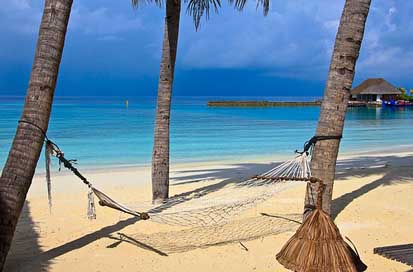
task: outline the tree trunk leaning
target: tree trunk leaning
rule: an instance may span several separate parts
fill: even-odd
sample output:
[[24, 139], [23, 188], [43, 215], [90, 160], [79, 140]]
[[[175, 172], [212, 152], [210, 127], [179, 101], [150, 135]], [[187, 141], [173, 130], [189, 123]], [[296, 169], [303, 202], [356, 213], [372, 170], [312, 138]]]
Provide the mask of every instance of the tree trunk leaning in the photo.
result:
[[[35, 124], [40, 127], [43, 131], [47, 131], [55, 87], [60, 63], [64, 45], [67, 27], [73, 0], [46, 0], [40, 27], [34, 61], [21, 119]], [[6, 257], [9, 250], [17, 222], [34, 174], [44, 140], [44, 136], [39, 129], [29, 124], [20, 122], [17, 127], [16, 133], [10, 151], [0, 179], [0, 271], [3, 270]]]
[[[346, 112], [355, 73], [355, 68], [363, 38], [366, 21], [369, 11], [371, 0], [346, 0], [335, 42], [335, 44], [328, 75], [323, 101], [321, 107], [316, 135], [322, 135], [331, 136], [342, 135]], [[316, 143], [313, 151], [311, 163], [312, 175], [324, 181], [326, 185], [323, 196], [323, 210], [329, 214], [331, 210], [331, 204], [336, 163], [338, 155], [340, 140], [325, 140]], [[312, 185], [308, 185], [305, 202], [306, 207], [314, 205], [313, 199], [317, 199], [315, 195], [316, 189], [310, 190]], [[306, 216], [308, 210], [304, 211]]]
[[156, 111], [155, 124], [154, 141], [152, 161], [152, 198], [154, 203], [161, 203], [169, 197], [169, 161], [170, 129], [170, 115], [172, 91], [175, 63], [177, 50], [179, 26], [181, 2], [180, 0], [166, 0], [166, 11], [165, 24], [161, 62], [160, 69], [160, 76], [158, 86], [157, 107]]

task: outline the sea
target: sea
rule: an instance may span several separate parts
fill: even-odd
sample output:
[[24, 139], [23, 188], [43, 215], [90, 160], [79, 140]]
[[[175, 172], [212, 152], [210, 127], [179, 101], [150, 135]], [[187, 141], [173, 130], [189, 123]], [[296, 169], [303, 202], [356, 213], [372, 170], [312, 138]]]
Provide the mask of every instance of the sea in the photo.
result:
[[[171, 122], [171, 164], [228, 160], [234, 162], [267, 157], [274, 160], [293, 156], [295, 150], [301, 150], [304, 143], [315, 134], [320, 108], [316, 106], [306, 107], [230, 108], [216, 108], [206, 106], [209, 100], [257, 100], [280, 101], [313, 101], [321, 97], [183, 97], [175, 96], [172, 101]], [[153, 142], [154, 120], [157, 97], [56, 97], [54, 101], [48, 133], [49, 138], [58, 144], [68, 159], [76, 159], [82, 168], [100, 168], [150, 165]], [[346, 117], [345, 128], [339, 154], [353, 154], [367, 152], [397, 152], [405, 150], [413, 150], [413, 108], [349, 108]], [[22, 109], [25, 97], [0, 97], [0, 169], [4, 166]], [[44, 169], [44, 157], [42, 154], [38, 167]], [[124, 104], [128, 99], [128, 107]]]

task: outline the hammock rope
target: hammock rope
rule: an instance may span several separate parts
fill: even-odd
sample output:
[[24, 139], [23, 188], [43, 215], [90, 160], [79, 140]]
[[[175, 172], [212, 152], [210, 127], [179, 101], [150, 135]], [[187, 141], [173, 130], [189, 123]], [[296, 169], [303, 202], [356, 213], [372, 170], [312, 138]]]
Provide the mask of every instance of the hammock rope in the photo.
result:
[[[135, 216], [139, 217], [143, 220], [149, 219], [148, 213], [143, 212], [139, 212], [132, 210], [121, 204], [115, 201], [92, 185], [92, 184], [86, 177], [82, 175], [79, 171], [73, 164], [74, 160], [69, 160], [65, 158], [64, 154], [56, 144], [49, 139], [47, 139], [45, 145], [46, 153], [48, 150], [52, 150], [52, 152], [49, 151], [51, 155], [55, 156], [64, 167], [68, 169], [80, 179], [86, 185], [90, 188], [88, 195], [88, 212], [87, 214], [89, 219], [96, 219], [94, 200], [93, 199], [93, 194], [97, 196], [99, 200], [99, 204], [102, 206], [106, 206], [129, 214]], [[50, 172], [45, 175], [50, 177]], [[47, 169], [50, 171], [50, 168]]]
[[[163, 210], [180, 203], [190, 200], [192, 198], [173, 198], [157, 207], [152, 208], [147, 212], [139, 212], [126, 206], [118, 202], [98, 189], [84, 176], [80, 172], [73, 164], [73, 160], [66, 159], [63, 152], [49, 138], [46, 142], [46, 150], [52, 150], [51, 154], [57, 158], [63, 167], [68, 169], [90, 188], [88, 195], [88, 218], [92, 220], [96, 218], [92, 192], [99, 200], [99, 205], [111, 208], [138, 217], [143, 220], [151, 219], [156, 222], [173, 225], [188, 226], [200, 225], [202, 226], [221, 223], [230, 217], [238, 213], [270, 198], [280, 189], [273, 184], [282, 183], [285, 181], [310, 181], [309, 171], [303, 169], [309, 169], [307, 154], [302, 154], [293, 159], [282, 164], [260, 175], [251, 178], [243, 182], [248, 187], [267, 186], [265, 191], [257, 197], [250, 198], [238, 201], [232, 201], [231, 197], [220, 196], [219, 200], [227, 200], [222, 204], [217, 204], [218, 199], [212, 200], [208, 203], [201, 203], [200, 208], [193, 208], [186, 210], [180, 210], [176, 212], [162, 213]], [[228, 196], [233, 195], [232, 191], [227, 193]], [[50, 173], [45, 175], [50, 176]], [[283, 172], [287, 174], [282, 175]]]
[[[301, 153], [293, 159], [285, 162], [264, 173], [251, 178], [242, 182], [238, 187], [242, 185], [248, 188], [255, 187], [263, 187], [257, 197], [250, 197], [237, 201], [232, 200], [235, 192], [236, 188], [227, 192], [226, 196], [221, 195], [218, 199], [211, 199], [207, 203], [200, 201], [192, 205], [186, 209], [181, 209], [174, 212], [164, 212], [162, 211], [175, 205], [192, 199], [190, 198], [173, 198], [165, 203], [151, 209], [146, 212], [139, 212], [120, 203], [110, 197], [92, 185], [90, 181], [80, 173], [78, 169], [73, 165], [73, 160], [69, 160], [65, 158], [64, 153], [50, 140], [46, 140], [46, 149], [53, 150], [52, 154], [56, 157], [63, 166], [73, 172], [86, 185], [91, 189], [88, 195], [88, 219], [96, 219], [95, 208], [92, 193], [99, 199], [99, 205], [104, 206], [138, 217], [143, 220], [151, 219], [155, 222], [172, 225], [185, 226], [203, 226], [220, 224], [243, 211], [269, 199], [282, 189], [281, 185], [289, 181], [303, 181], [313, 183], [321, 181], [311, 175], [307, 153]], [[198, 197], [191, 196], [194, 200]]]

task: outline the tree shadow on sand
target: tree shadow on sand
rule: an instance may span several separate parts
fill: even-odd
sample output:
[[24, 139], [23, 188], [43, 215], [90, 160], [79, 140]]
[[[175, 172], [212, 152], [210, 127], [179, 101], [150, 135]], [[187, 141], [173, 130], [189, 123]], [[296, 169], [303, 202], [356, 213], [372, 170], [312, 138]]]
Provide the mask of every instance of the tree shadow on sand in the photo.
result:
[[331, 215], [334, 220], [350, 203], [368, 193], [381, 186], [388, 186], [402, 183], [413, 182], [413, 171], [409, 172], [400, 170], [405, 167], [407, 171], [413, 164], [413, 156], [400, 157], [396, 156], [372, 157], [366, 156], [357, 158], [340, 161], [337, 166], [336, 179], [346, 180], [352, 177], [366, 177], [375, 174], [383, 175], [382, 177], [377, 179], [370, 183], [366, 184], [351, 192], [346, 193], [332, 201], [332, 206]]
[[[150, 212], [159, 212], [173, 206], [195, 198], [205, 196], [210, 193], [215, 192], [219, 190], [227, 185], [232, 183], [236, 184], [243, 181], [248, 178], [258, 173], [272, 168], [276, 164], [239, 164], [232, 168], [192, 171], [182, 171], [178, 174], [190, 174], [177, 178], [173, 178], [171, 183], [178, 181], [192, 180], [197, 179], [220, 179], [221, 181], [211, 185], [207, 185], [184, 193], [173, 196], [168, 203], [160, 206], [161, 207]], [[138, 217], [131, 218], [122, 220], [117, 223], [100, 229], [59, 246], [43, 252], [39, 251], [25, 264], [30, 266], [30, 271], [47, 271], [47, 267], [51, 260], [72, 251], [88, 245], [100, 239], [105, 238], [113, 239], [112, 234], [118, 232], [128, 226], [134, 224], [139, 221]], [[157, 249], [141, 243], [140, 247], [162, 255]], [[118, 245], [116, 243], [108, 248], [114, 248]]]
[[[36, 239], [28, 240], [27, 244], [38, 249], [27, 258], [23, 260], [21, 258], [17, 259], [9, 258], [8, 263], [9, 271], [27, 271], [19, 269], [24, 265], [24, 267], [30, 267], [30, 271], [47, 271], [51, 260], [72, 251], [83, 247], [103, 238], [113, 239], [112, 233], [116, 233], [128, 226], [134, 224], [141, 219], [134, 217], [122, 220], [112, 225], [104, 227], [98, 230], [46, 251], [42, 252], [38, 244], [37, 239], [38, 237], [33, 222], [31, 224], [31, 232]], [[200, 197], [219, 190], [229, 184], [234, 183], [238, 183], [246, 178], [256, 174], [255, 169], [264, 170], [272, 168], [274, 164], [241, 164], [229, 169], [218, 169], [194, 171], [183, 171], [178, 174], [190, 174], [178, 178], [172, 179], [172, 184], [175, 181], [180, 181], [209, 178], [214, 179], [223, 179], [215, 184], [205, 186], [180, 194], [173, 196], [167, 204], [161, 205], [159, 209], [150, 212], [159, 212], [181, 203], [195, 198]], [[141, 243], [140, 247], [162, 255], [157, 249]], [[29, 220], [26, 217], [30, 218], [27, 206], [22, 213], [21, 221]], [[19, 233], [16, 232], [15, 239], [17, 242]], [[108, 248], [114, 248], [118, 244], [114, 244]]]
[[30, 212], [30, 203], [26, 201], [21, 212], [16, 230], [14, 236], [11, 248], [7, 257], [5, 266], [4, 271], [47, 271], [50, 263], [50, 259], [39, 263], [36, 267], [28, 266], [26, 264], [37, 258], [37, 256], [41, 255], [42, 251], [39, 244], [39, 233], [37, 229], [36, 225], [32, 219]]
[[[377, 159], [368, 156], [351, 159], [343, 160], [338, 163], [337, 172], [337, 178], [343, 180], [349, 179], [353, 176], [361, 177], [381, 173], [383, 177], [341, 196], [333, 201], [332, 213], [333, 219], [350, 204], [354, 200], [381, 186], [385, 186], [395, 184], [402, 182], [412, 182], [411, 177], [404, 174], [407, 171], [398, 171], [399, 168], [391, 165], [402, 165], [399, 167], [406, 167], [412, 165], [413, 161], [413, 156], [405, 157], [389, 156], [381, 157]], [[267, 164], [240, 164], [230, 168], [223, 168], [208, 170], [181, 171], [176, 173], [182, 176], [171, 179], [171, 186], [178, 186], [181, 184], [198, 183], [211, 179], [217, 179], [222, 180], [216, 183], [200, 187], [184, 193], [173, 196], [170, 201], [151, 212], [159, 212], [178, 204], [198, 197], [202, 197], [214, 192], [218, 191], [229, 184], [235, 184], [242, 185], [245, 180], [252, 176], [270, 169], [278, 164], [273, 163]], [[38, 255], [32, 263], [33, 267], [39, 267], [30, 271], [44, 271], [50, 261], [69, 252], [83, 247], [99, 239], [113, 237], [111, 234], [118, 232], [124, 228], [139, 221], [139, 218], [130, 218], [120, 221], [113, 225], [106, 227], [44, 252], [38, 252]], [[151, 250], [151, 247], [143, 244], [141, 247], [152, 251], [159, 254], [156, 249]], [[117, 243], [112, 246], [117, 247]]]

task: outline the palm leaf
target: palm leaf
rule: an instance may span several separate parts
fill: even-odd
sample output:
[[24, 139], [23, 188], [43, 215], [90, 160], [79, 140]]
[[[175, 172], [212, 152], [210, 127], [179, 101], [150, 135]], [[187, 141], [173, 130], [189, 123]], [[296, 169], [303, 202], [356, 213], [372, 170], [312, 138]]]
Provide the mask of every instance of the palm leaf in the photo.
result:
[[[188, 3], [187, 8], [187, 14], [194, 18], [193, 20], [196, 30], [198, 30], [200, 26], [201, 18], [205, 15], [206, 20], [208, 20], [210, 15], [211, 10], [218, 14], [218, 11], [221, 6], [220, 0], [187, 0], [184, 2]], [[142, 4], [153, 2], [160, 7], [163, 5], [163, 0], [131, 0], [133, 8], [138, 8]], [[239, 11], [243, 10], [248, 0], [229, 0], [229, 3], [235, 7]], [[257, 7], [262, 6], [265, 17], [268, 13], [270, 4], [270, 0], [257, 0]]]
[[187, 14], [193, 17], [193, 21], [197, 30], [199, 29], [201, 19], [204, 14], [205, 14], [206, 19], [209, 19], [210, 14], [210, 10], [213, 9], [218, 14], [218, 10], [221, 6], [221, 4], [220, 0], [189, 0], [188, 3], [187, 10]]
[[[260, 5], [263, 7], [263, 11], [265, 16], [268, 14], [270, 5], [270, 0], [257, 0], [257, 9]], [[236, 9], [240, 11], [243, 10], [247, 2], [247, 0], [229, 0], [230, 4], [233, 4]]]
[[270, 5], [270, 0], [257, 0], [257, 10], [259, 6], [262, 5], [263, 9], [264, 16], [267, 16], [269, 11]]
[[[234, 5], [235, 8], [240, 11], [245, 7], [247, 0], [229, 0], [229, 3]], [[260, 1], [262, 0], [257, 0]]]

